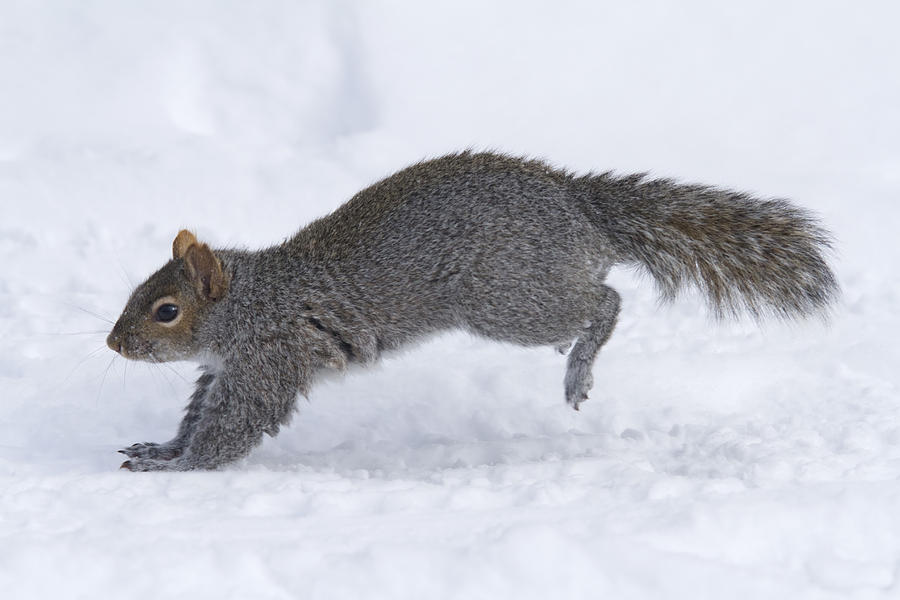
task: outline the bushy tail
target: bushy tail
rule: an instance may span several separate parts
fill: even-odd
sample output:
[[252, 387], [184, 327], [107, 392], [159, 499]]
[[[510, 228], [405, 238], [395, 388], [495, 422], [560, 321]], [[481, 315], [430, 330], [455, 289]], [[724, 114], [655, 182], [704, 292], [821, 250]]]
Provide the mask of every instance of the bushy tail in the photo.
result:
[[839, 286], [823, 255], [831, 246], [831, 237], [810, 213], [783, 200], [762, 200], [746, 194], [708, 186], [683, 185], [667, 179], [648, 180], [642, 175], [621, 177], [605, 174], [584, 178], [590, 189], [591, 214], [612, 243], [613, 249], [623, 262], [635, 263], [647, 270], [657, 282], [664, 299], [671, 299], [685, 284], [695, 284], [704, 292], [716, 316], [734, 316], [746, 311], [757, 319], [772, 314], [786, 319], [823, 312], [839, 296]]

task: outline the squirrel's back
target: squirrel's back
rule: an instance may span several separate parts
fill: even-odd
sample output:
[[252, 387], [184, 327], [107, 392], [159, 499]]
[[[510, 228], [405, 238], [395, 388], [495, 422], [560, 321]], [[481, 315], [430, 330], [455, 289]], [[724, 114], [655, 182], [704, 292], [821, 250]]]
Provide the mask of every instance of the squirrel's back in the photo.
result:
[[[287, 243], [306, 261], [332, 265], [330, 277], [339, 278], [357, 306], [363, 304], [379, 323], [393, 325], [395, 320], [416, 321], [434, 329], [457, 327], [477, 330], [471, 315], [491, 313], [498, 322], [529, 318], [548, 312], [590, 281], [602, 281], [613, 259], [609, 245], [573, 198], [578, 188], [573, 176], [535, 160], [523, 160], [496, 154], [465, 152], [415, 164], [359, 192], [335, 212], [310, 224]], [[512, 336], [520, 343], [545, 343], [544, 337], [529, 342], [521, 336]]]
[[451, 294], [457, 285], [478, 278], [478, 285], [513, 293], [508, 280], [531, 281], [553, 289], [558, 281], [570, 288], [582, 277], [604, 277], [613, 263], [637, 264], [654, 277], [664, 298], [671, 298], [688, 283], [703, 289], [716, 316], [746, 311], [753, 315], [800, 316], [827, 307], [838, 294], [837, 282], [823, 255], [830, 246], [830, 237], [809, 213], [783, 200], [764, 200], [748, 194], [710, 186], [681, 184], [667, 179], [648, 180], [642, 175], [616, 176], [609, 174], [578, 176], [537, 161], [490, 153], [464, 152], [414, 164], [361, 191], [332, 214], [305, 227], [291, 242], [326, 260], [344, 260], [361, 282], [376, 286], [387, 276], [399, 279], [404, 289], [423, 281], [435, 285], [448, 284], [443, 293]]

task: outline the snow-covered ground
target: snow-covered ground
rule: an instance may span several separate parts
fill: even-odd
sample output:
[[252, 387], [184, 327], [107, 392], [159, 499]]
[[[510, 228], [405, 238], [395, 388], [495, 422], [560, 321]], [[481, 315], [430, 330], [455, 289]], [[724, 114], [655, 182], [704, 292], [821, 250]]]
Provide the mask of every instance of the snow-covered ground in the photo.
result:
[[[900, 77], [900, 10], [894, 2], [552, 2], [351, 2], [2, 2], [0, 8], [0, 588], [3, 598], [900, 598], [900, 316]], [[410, 162], [468, 146], [535, 155], [574, 169], [640, 170], [790, 198], [820, 213], [839, 239], [835, 263], [845, 294], [830, 324], [715, 324], [691, 295], [659, 308], [652, 285], [621, 269], [610, 277], [625, 299], [620, 324], [597, 364], [593, 397], [577, 414], [562, 402], [564, 359], [548, 349], [522, 349], [451, 334], [314, 390], [289, 427], [242, 462], [220, 472], [132, 473], [118, 470], [121, 446], [171, 437], [194, 378], [193, 366], [129, 364], [104, 347], [105, 334], [134, 285], [165, 260], [177, 229], [189, 225], [213, 245], [265, 246], [336, 207], [353, 192]]]

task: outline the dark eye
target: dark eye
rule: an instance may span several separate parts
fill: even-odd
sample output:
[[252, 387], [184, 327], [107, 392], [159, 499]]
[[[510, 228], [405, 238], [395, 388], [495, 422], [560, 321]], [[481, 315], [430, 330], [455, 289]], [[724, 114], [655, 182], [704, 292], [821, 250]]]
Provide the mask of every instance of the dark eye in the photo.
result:
[[171, 322], [178, 316], [179, 310], [178, 305], [168, 303], [167, 304], [163, 304], [157, 308], [155, 315], [155, 320], [162, 322]]

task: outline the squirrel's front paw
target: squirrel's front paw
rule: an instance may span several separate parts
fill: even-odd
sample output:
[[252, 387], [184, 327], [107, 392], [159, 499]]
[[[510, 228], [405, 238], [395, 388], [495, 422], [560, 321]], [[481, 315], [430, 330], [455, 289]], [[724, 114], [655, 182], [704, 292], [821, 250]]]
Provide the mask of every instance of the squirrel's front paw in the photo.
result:
[[122, 463], [120, 468], [132, 471], [178, 471], [189, 470], [190, 468], [179, 461], [173, 460], [161, 460], [139, 457], [134, 457]]
[[161, 460], [170, 460], [181, 455], [183, 451], [183, 448], [170, 444], [161, 444], [146, 442], [144, 443], [136, 443], [129, 447], [117, 451], [126, 455], [130, 458], [145, 458]]

